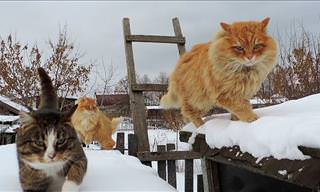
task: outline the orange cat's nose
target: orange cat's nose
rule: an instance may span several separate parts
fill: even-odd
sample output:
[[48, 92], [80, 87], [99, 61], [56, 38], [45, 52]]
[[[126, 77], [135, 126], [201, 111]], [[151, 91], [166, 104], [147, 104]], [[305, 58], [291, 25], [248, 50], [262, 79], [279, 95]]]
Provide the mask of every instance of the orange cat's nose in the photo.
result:
[[248, 60], [252, 60], [254, 57], [254, 55], [253, 54], [250, 54], [246, 55], [246, 57]]

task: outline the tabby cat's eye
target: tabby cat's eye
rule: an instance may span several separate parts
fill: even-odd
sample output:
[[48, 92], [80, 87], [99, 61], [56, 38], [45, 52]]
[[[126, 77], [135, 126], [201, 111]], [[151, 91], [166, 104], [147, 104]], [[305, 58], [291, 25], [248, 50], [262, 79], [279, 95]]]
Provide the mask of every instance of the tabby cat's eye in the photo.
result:
[[235, 50], [239, 52], [244, 52], [244, 48], [240, 46], [235, 46], [233, 47], [234, 49]]
[[254, 50], [257, 50], [263, 48], [265, 46], [262, 44], [257, 44], [254, 46]]
[[60, 138], [59, 138], [56, 143], [57, 145], [61, 145], [65, 143], [65, 141], [66, 141], [64, 137]]
[[34, 142], [37, 146], [41, 146], [41, 147], [45, 146], [44, 142], [41, 140], [35, 140]]

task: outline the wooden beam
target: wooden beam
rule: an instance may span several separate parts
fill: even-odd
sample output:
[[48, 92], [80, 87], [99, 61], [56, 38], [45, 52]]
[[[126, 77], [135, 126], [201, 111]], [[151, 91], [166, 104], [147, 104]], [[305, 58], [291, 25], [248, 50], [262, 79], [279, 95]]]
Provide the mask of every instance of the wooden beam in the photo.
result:
[[203, 186], [204, 192], [220, 192], [219, 190], [217, 191], [217, 189], [214, 189], [213, 178], [213, 170], [211, 162], [206, 158], [202, 158], [201, 160], [201, 164], [203, 177]]
[[[178, 18], [173, 18], [172, 21], [174, 30], [176, 37], [183, 37], [182, 32]], [[182, 56], [186, 51], [185, 46], [185, 42], [183, 43], [177, 44], [179, 52], [179, 55]]]
[[298, 148], [304, 155], [308, 155], [312, 157], [317, 158], [319, 159], [320, 157], [320, 149], [316, 148], [306, 147], [302, 146], [298, 146]]
[[[166, 160], [159, 160], [157, 163], [158, 169], [158, 173], [159, 177], [166, 181], [167, 176], [166, 175]], [[157, 147], [157, 151], [160, 152], [165, 152], [166, 150], [166, 146], [164, 145], [158, 145]]]
[[125, 35], [126, 41], [133, 42], [141, 42], [158, 43], [165, 43], [180, 44], [184, 44], [185, 42], [185, 38], [181, 36], [180, 37], [172, 36], [164, 36], [146, 35], [127, 35], [126, 37]]
[[135, 84], [131, 86], [132, 91], [149, 91], [162, 92], [166, 92], [168, 87], [168, 85], [164, 84]]
[[200, 159], [201, 157], [201, 155], [199, 153], [191, 151], [169, 151], [165, 152], [139, 152], [138, 154], [138, 158], [142, 161], [153, 161], [170, 160], [176, 160], [195, 159]]
[[[146, 151], [150, 151], [149, 146], [149, 142], [147, 129], [146, 118], [146, 112], [144, 103], [144, 99], [143, 92], [139, 92], [133, 91], [132, 90], [130, 85], [129, 87], [130, 106], [131, 112], [131, 116], [133, 120], [133, 124], [136, 137], [138, 146], [138, 150], [139, 152]], [[128, 78], [128, 81], [129, 85], [137, 84], [136, 83], [136, 76], [134, 64], [133, 53], [132, 42], [126, 41], [124, 41], [126, 58]], [[131, 35], [130, 24], [129, 19], [124, 17], [123, 22], [123, 26], [124, 40], [126, 36]]]
[[[175, 188], [177, 188], [176, 181], [176, 161], [174, 160], [168, 160], [167, 163], [168, 182], [169, 184]], [[167, 145], [167, 151], [175, 151], [175, 144], [170, 143], [168, 144]]]

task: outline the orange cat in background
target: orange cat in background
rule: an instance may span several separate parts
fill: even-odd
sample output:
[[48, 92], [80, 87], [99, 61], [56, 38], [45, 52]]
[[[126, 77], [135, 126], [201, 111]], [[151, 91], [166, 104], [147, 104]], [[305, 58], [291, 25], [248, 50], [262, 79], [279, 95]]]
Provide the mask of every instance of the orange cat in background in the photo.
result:
[[266, 29], [270, 19], [266, 18], [261, 22], [236, 22], [232, 24], [221, 23], [222, 29], [211, 42], [196, 45], [188, 52], [183, 55], [178, 62], [174, 71], [170, 77], [168, 93], [161, 98], [161, 105], [165, 108], [181, 108], [181, 113], [198, 127], [205, 124], [201, 117], [207, 113], [214, 105], [225, 109], [232, 113], [239, 119], [246, 122], [250, 122], [258, 119], [257, 115], [253, 112], [249, 99], [255, 95], [268, 74], [273, 68], [277, 62], [278, 54], [278, 46], [276, 41], [266, 33]]
[[111, 119], [107, 117], [105, 113], [99, 110], [96, 104], [96, 99], [83, 97], [77, 101], [78, 106], [72, 117], [72, 123], [76, 130], [81, 140], [86, 144], [90, 144], [94, 140], [98, 141], [103, 149], [108, 149], [106, 150], [112, 149], [115, 144], [115, 142], [112, 137], [112, 135], [116, 130], [118, 126], [122, 120], [122, 118], [115, 118]]

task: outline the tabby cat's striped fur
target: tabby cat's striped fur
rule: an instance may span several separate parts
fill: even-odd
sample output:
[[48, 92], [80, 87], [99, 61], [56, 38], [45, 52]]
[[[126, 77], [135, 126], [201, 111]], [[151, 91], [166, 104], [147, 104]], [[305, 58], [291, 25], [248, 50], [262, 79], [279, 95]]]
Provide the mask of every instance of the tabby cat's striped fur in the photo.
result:
[[53, 86], [50, 78], [42, 68], [38, 68], [41, 85], [41, 92], [39, 110], [21, 114], [21, 127], [18, 131], [16, 140], [17, 148], [17, 153], [19, 165], [19, 173], [21, 185], [24, 191], [78, 191], [81, 183], [86, 172], [87, 164], [87, 160], [76, 133], [70, 121], [70, 119], [76, 107], [67, 112], [59, 112], [56, 92]]

